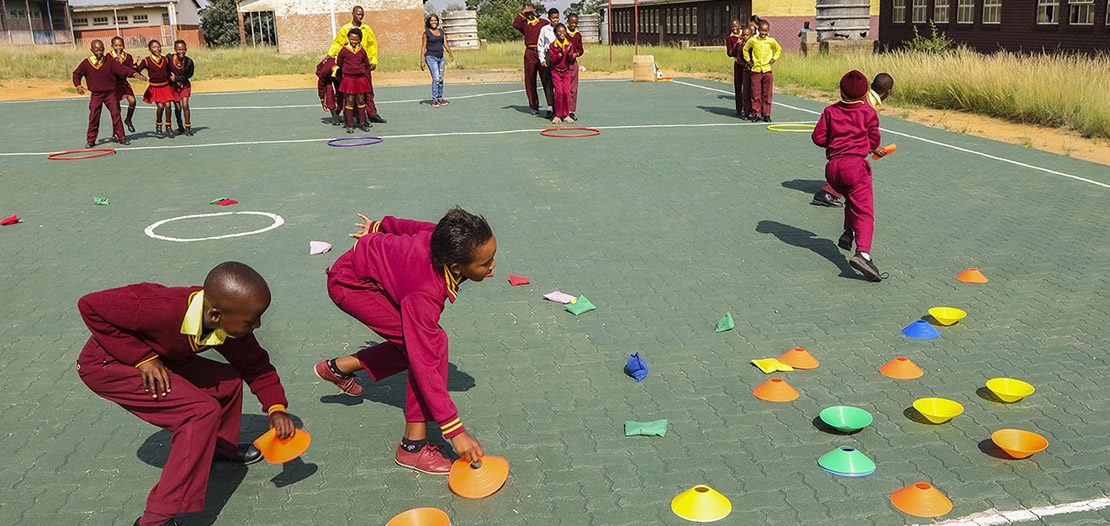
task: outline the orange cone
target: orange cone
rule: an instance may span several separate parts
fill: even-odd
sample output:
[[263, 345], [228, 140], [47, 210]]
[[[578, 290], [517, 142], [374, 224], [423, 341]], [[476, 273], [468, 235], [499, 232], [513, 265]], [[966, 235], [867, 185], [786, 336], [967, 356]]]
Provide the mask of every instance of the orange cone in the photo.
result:
[[281, 464], [292, 460], [302, 455], [308, 448], [311, 442], [311, 437], [308, 432], [302, 429], [295, 429], [293, 437], [283, 440], [277, 438], [276, 429], [272, 428], [253, 442], [253, 443], [267, 461], [276, 464]]
[[957, 274], [956, 279], [958, 281], [966, 283], [975, 283], [979, 284], [986, 283], [990, 280], [985, 275], [976, 268], [969, 268], [964, 271]]
[[801, 394], [792, 387], [784, 380], [780, 378], [771, 378], [753, 390], [753, 394], [760, 399], [773, 402], [789, 402], [798, 398]]
[[779, 361], [797, 369], [814, 369], [818, 367], [820, 363], [804, 348], [796, 347], [786, 352], [778, 358]]
[[915, 379], [923, 376], [924, 371], [909, 359], [905, 357], [898, 357], [885, 364], [878, 369], [880, 373], [888, 377], [896, 379]]
[[509, 473], [509, 463], [504, 457], [486, 456], [473, 463], [460, 459], [454, 462], [448, 476], [449, 488], [462, 498], [475, 499], [485, 498], [495, 493], [504, 485]]
[[388, 522], [386, 526], [450, 526], [451, 522], [448, 515], [444, 512], [436, 508], [425, 507], [411, 509], [397, 515]]
[[953, 507], [953, 503], [942, 493], [930, 484], [925, 482], [917, 482], [892, 493], [890, 499], [895, 508], [910, 515], [921, 517], [935, 517], [947, 514]]

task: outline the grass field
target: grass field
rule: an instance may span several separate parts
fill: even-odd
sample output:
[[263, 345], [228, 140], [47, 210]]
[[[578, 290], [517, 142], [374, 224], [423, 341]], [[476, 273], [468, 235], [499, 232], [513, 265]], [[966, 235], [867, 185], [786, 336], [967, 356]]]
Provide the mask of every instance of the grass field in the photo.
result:
[[[809, 87], [835, 97], [839, 78], [848, 70], [859, 69], [870, 75], [884, 70], [896, 77], [896, 89], [890, 102], [943, 109], [957, 109], [1018, 122], [1071, 129], [1086, 137], [1110, 138], [1110, 59], [1110, 55], [1040, 55], [1022, 56], [1006, 53], [987, 55], [964, 50], [942, 56], [901, 53], [798, 56], [790, 53], [775, 66], [776, 82], [783, 86]], [[192, 52], [198, 63], [198, 78], [223, 78], [313, 72], [320, 57], [316, 54], [281, 55], [268, 48], [246, 49], [199, 49]], [[85, 53], [80, 49], [0, 48], [0, 80], [19, 78], [66, 78]], [[640, 53], [653, 54], [657, 63], [669, 71], [684, 73], [713, 73], [729, 77], [732, 73], [732, 59], [717, 51], [641, 46]], [[484, 51], [459, 51], [449, 69], [520, 69], [520, 43], [493, 43]], [[634, 51], [631, 46], [614, 46], [611, 61], [608, 47], [592, 46], [580, 62], [592, 71], [623, 71], [629, 69]], [[417, 54], [381, 54], [382, 72], [418, 70]]]
[[[672, 83], [583, 82], [578, 115], [601, 136], [572, 140], [541, 137], [544, 121], [528, 115], [518, 84], [448, 85], [449, 107], [433, 109], [423, 102], [428, 86], [381, 87], [376, 95], [387, 124], [372, 128], [385, 142], [361, 148], [331, 148], [324, 141], [342, 132], [325, 123], [312, 90], [197, 95], [193, 100], [196, 136], [158, 140], [149, 135], [153, 113], [144, 105], [135, 118], [141, 132], [115, 155], [84, 161], [48, 161], [43, 154], [84, 144], [85, 100], [0, 104], [2, 122], [51, 122], [51, 126], [0, 126], [0, 217], [19, 214], [22, 224], [0, 227], [1, 307], [0, 427], [0, 524], [130, 525], [167, 456], [169, 435], [98, 398], [79, 381], [73, 362], [87, 336], [74, 305], [87, 292], [139, 281], [194, 285], [216, 262], [240, 259], [268, 278], [275, 300], [258, 333], [282, 377], [294, 416], [314, 436], [311, 450], [294, 464], [214, 468], [205, 512], [180, 518], [182, 525], [383, 524], [396, 513], [417, 506], [439, 506], [459, 525], [685, 525], [667, 507], [672, 496], [705, 482], [732, 499], [733, 513], [723, 524], [921, 524], [889, 506], [889, 492], [917, 481], [931, 481], [956, 503], [947, 520], [987, 510], [1039, 510], [1039, 524], [1099, 524], [1110, 520], [1110, 508], [1090, 508], [1110, 491], [1110, 407], [1105, 403], [1110, 279], [1110, 167], [882, 117], [885, 143], [898, 141], [897, 153], [874, 163], [878, 219], [874, 255], [890, 279], [876, 285], [857, 280], [834, 241], [841, 231], [842, 212], [807, 204], [822, 178], [824, 155], [804, 134], [777, 133], [733, 118], [730, 85], [682, 78]], [[455, 204], [486, 215], [499, 239], [497, 278], [464, 286], [441, 320], [451, 342], [449, 386], [467, 427], [489, 453], [509, 458], [513, 474], [498, 494], [476, 502], [455, 497], [442, 479], [395, 467], [391, 456], [402, 425], [403, 376], [370, 383], [361, 398], [346, 397], [311, 373], [315, 361], [355, 350], [376, 337], [330, 303], [322, 272], [346, 247], [355, 212], [433, 220]], [[175, 243], [151, 238], [143, 230], [167, 218], [229, 212], [265, 212], [283, 217], [283, 225], [257, 235]], [[749, 363], [803, 345], [821, 361], [819, 369], [782, 374], [803, 395], [794, 403], [774, 404], [753, 398], [750, 390], [768, 378]], [[249, 213], [176, 220], [155, 229], [161, 237], [204, 238], [267, 228], [273, 219]], [[898, 331], [937, 304], [964, 308], [970, 316], [934, 340], [909, 340]], [[1008, 460], [987, 441], [992, 431], [1009, 426], [1042, 433], [1052, 445], [1026, 460]], [[842, 444], [860, 449], [879, 465], [870, 477], [842, 479], [821, 471], [815, 459]], [[854, 435], [834, 435], [813, 422], [822, 407], [841, 404], [861, 406], [876, 416], [873, 425]], [[1036, 394], [1016, 404], [1001, 404], [975, 391], [991, 376], [1017, 377], [1036, 385]], [[945, 396], [963, 404], [966, 412], [945, 425], [925, 425], [909, 407], [916, 397]], [[820, 102], [776, 95], [778, 122], [813, 122]], [[599, 309], [576, 318], [540, 296], [555, 289], [587, 296]], [[874, 371], [894, 356], [908, 356], [927, 371], [920, 380], [894, 381]], [[623, 437], [624, 421], [670, 420], [665, 438]], [[255, 397], [245, 394], [243, 439], [254, 439], [266, 427]], [[651, 370], [641, 384], [622, 374], [625, 360], [639, 351]], [[980, 266], [992, 281], [975, 287], [954, 281], [957, 271]], [[736, 319], [736, 329], [719, 335], [712, 328], [726, 310]], [[334, 242], [335, 251], [308, 256], [309, 240]], [[1088, 507], [1054, 517], [1042, 510], [1078, 502]], [[529, 277], [533, 285], [509, 287], [507, 273]], [[240, 201], [227, 209], [207, 204], [222, 195]]]

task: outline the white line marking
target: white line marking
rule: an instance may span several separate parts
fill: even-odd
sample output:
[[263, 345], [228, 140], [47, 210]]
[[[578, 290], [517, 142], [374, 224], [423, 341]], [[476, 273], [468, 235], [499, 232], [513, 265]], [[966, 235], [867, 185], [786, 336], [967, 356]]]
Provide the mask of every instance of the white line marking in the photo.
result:
[[[166, 219], [153, 223], [144, 230], [145, 234], [151, 238], [168, 241], [185, 243], [198, 241], [215, 240], [246, 236], [261, 233], [278, 228], [284, 224], [284, 219], [280, 216], [272, 213], [252, 211], [236, 211], [234, 212], [226, 212], [190, 215], [182, 216]], [[154, 232], [156, 228], [170, 222], [188, 219], [210, 217], [233, 215], [257, 215], [271, 218], [274, 222], [267, 227], [253, 231], [198, 238], [177, 238], [158, 235]]]
[[[288, 144], [319, 142], [325, 143], [335, 137], [267, 140], [259, 141], [241, 141], [221, 143], [186, 144], [128, 147], [116, 146], [117, 153], [147, 150], [160, 150], [259, 145]], [[540, 128], [519, 129], [488, 131], [467, 131], [393, 135], [381, 135], [386, 140], [398, 139], [460, 136], [487, 136], [526, 133], [539, 133]], [[765, 123], [738, 122], [732, 123], [659, 124], [635, 125], [596, 126], [592, 127], [601, 130], [645, 129], [726, 127], [739, 126], [765, 126]], [[0, 153], [0, 157], [27, 156], [45, 156], [56, 152], [8, 152]], [[803, 124], [800, 122], [780, 122], [780, 124]]]
[[1051, 516], [1088, 511], [1094, 511], [1110, 507], [1110, 497], [1103, 497], [1076, 502], [1042, 507], [1007, 511], [999, 511], [994, 509], [938, 523], [929, 523], [930, 526], [993, 526], [1035, 521]]
[[[292, 105], [275, 105], [235, 106], [191, 107], [190, 110], [245, 110], [268, 109], [312, 108], [321, 108], [321, 104], [296, 104]], [[451, 97], [451, 100], [476, 98], [488, 96], [520, 93], [524, 93], [523, 89], [515, 90], [456, 96]], [[375, 101], [376, 105], [386, 104], [407, 103], [416, 103], [431, 100], [428, 98], [421, 98], [419, 99], [395, 100]], [[156, 106], [143, 105], [139, 108], [154, 110]]]
[[[1110, 184], [1104, 183], [1090, 179], [1050, 169], [1028, 164], [1022, 162], [977, 151], [908, 134], [884, 128], [880, 128], [883, 132], [905, 137], [975, 155], [1027, 168], [1084, 182], [1101, 187], [1110, 189]], [[676, 80], [674, 83], [716, 92], [732, 95], [731, 91], [708, 87]], [[777, 102], [772, 104], [820, 116], [820, 112]]]

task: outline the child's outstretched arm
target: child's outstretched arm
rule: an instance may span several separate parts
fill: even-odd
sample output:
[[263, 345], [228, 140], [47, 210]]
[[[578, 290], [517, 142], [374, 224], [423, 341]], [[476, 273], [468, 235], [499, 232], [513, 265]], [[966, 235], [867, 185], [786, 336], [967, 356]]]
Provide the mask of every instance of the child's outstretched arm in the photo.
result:
[[423, 232], [433, 232], [437, 224], [433, 223], [398, 218], [391, 216], [386, 216], [379, 221], [372, 220], [361, 213], [357, 214], [363, 221], [363, 223], [356, 223], [355, 227], [361, 229], [357, 232], [349, 234], [350, 237], [357, 239], [371, 233], [385, 233], [399, 235], [411, 235]]

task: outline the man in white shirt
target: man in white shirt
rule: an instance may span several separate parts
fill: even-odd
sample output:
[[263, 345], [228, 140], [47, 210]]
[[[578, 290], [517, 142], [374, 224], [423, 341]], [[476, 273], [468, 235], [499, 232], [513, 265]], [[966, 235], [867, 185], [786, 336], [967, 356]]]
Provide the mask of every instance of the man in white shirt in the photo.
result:
[[558, 9], [552, 8], [548, 10], [548, 18], [549, 24], [543, 27], [540, 32], [537, 42], [537, 50], [541, 65], [540, 76], [547, 104], [547, 113], [546, 118], [550, 120], [553, 116], [553, 102], [554, 92], [551, 73], [547, 61], [547, 55], [549, 48], [556, 39], [554, 28], [559, 24], [560, 18], [560, 13]]

